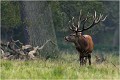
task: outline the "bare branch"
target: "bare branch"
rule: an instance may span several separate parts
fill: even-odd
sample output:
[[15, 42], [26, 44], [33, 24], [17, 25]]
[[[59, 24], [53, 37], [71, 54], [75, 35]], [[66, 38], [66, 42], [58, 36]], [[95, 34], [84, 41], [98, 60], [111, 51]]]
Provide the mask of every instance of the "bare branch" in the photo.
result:
[[50, 41], [50, 39], [48, 40], [39, 48], [38, 47], [39, 50], [43, 49], [46, 44]]
[[52, 41], [49, 41], [56, 46], [58, 45]]

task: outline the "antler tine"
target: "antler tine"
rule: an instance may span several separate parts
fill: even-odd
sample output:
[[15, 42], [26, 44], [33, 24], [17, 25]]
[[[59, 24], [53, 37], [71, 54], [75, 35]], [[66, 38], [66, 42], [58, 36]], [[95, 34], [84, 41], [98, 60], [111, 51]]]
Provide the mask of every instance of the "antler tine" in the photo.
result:
[[[68, 23], [70, 27], [69, 28], [71, 31], [75, 31], [76, 30], [76, 28], [73, 22], [74, 17], [72, 18], [72, 21], [71, 20]], [[72, 23], [71, 22], [72, 22]], [[71, 23], [71, 24], [70, 24]]]
[[74, 20], [73, 22], [74, 18], [73, 16], [72, 20], [72, 24], [75, 29]]
[[95, 21], [96, 24], [100, 22], [101, 21], [105, 21], [106, 17], [107, 19], [107, 14], [103, 19], [103, 15], [100, 14], [99, 18], [97, 18], [99, 19]]
[[76, 31], [71, 27], [68, 28], [72, 31]]
[[74, 17], [72, 17], [72, 20], [74, 20]]
[[87, 16], [88, 18], [89, 13], [88, 11]]
[[68, 28], [73, 31], [73, 29], [70, 25], [71, 19], [68, 23], [70, 27]]
[[82, 29], [84, 29], [86, 21], [89, 19], [87, 18], [86, 18], [83, 23], [83, 25]]
[[73, 30], [71, 26], [70, 25], [71, 20], [68, 22], [68, 24], [70, 27], [68, 28], [71, 30]]
[[[76, 26], [74, 25], [74, 21], [73, 20], [74, 20], [74, 17], [72, 18], [72, 24], [71, 24], [72, 26], [70, 27], [70, 30], [71, 30], [77, 33], [77, 32], [82, 32], [89, 29], [100, 22], [105, 21], [107, 17], [107, 16], [106, 16], [103, 18], [103, 15], [101, 13], [98, 18], [96, 13], [96, 11], [94, 12], [94, 15], [92, 16], [93, 18], [92, 24], [90, 24], [90, 26], [86, 28], [85, 28], [85, 24], [90, 17], [89, 17], [89, 11], [88, 14], [86, 15], [86, 17], [84, 17], [82, 16], [82, 10], [80, 10], [80, 15], [79, 14], [78, 25]], [[81, 23], [84, 23], [82, 24], [83, 25], [82, 30], [77, 29], [80, 27]], [[83, 18], [83, 19], [82, 19]], [[70, 21], [69, 21], [70, 22]]]
[[105, 21], [108, 15], [107, 15], [100, 21]]
[[79, 28], [81, 23], [80, 20], [81, 22], [82, 10], [80, 10], [80, 16], [79, 14], [78, 24], [77, 28]]
[[79, 32], [83, 32], [81, 31], [84, 30], [85, 24], [90, 17], [88, 17], [89, 13], [90, 12], [88, 12], [85, 19], [81, 22], [83, 22], [82, 30], [79, 30]]
[[72, 29], [73, 27], [76, 32], [78, 29], [74, 24], [74, 16], [72, 19]]
[[104, 15], [99, 14], [101, 15], [97, 18], [96, 17], [95, 23], [99, 23], [103, 16]]
[[96, 10], [95, 13], [94, 17], [96, 20]]
[[[94, 16], [93, 16], [93, 21], [92, 24], [88, 27], [87, 28], [84, 28], [84, 26], [86, 22], [86, 20], [84, 21], [84, 23], [83, 23], [83, 29], [81, 30], [81, 33], [82, 31], [90, 29], [92, 27], [100, 22], [100, 21], [104, 21], [106, 19], [107, 16], [106, 16], [103, 18], [103, 15], [100, 14], [100, 16], [99, 17], [96, 17], [96, 10]], [[103, 19], [102, 18], [103, 18]]]
[[96, 18], [96, 12], [95, 10], [93, 17], [94, 21]]

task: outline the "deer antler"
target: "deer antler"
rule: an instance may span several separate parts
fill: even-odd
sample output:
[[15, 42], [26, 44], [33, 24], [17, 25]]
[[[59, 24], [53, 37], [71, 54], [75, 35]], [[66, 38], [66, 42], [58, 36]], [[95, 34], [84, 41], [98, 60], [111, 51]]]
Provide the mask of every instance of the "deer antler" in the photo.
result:
[[[74, 16], [70, 22], [69, 20], [69, 25], [72, 21], [72, 25], [70, 26], [70, 30], [71, 30], [77, 33], [78, 32], [82, 32], [89, 29], [100, 22], [106, 21], [104, 20], [108, 17], [107, 16], [103, 17], [104, 16], [100, 14], [99, 18], [98, 16], [97, 18], [96, 11], [95, 12], [93, 16], [93, 21], [91, 25], [89, 27], [85, 28], [85, 25], [88, 20], [90, 17], [88, 15], [89, 15], [89, 11], [88, 13], [86, 17], [87, 18], [83, 18], [82, 20], [82, 10], [80, 10], [80, 13], [77, 26], [74, 25]], [[80, 28], [81, 23], [83, 23], [82, 26], [83, 24], [82, 29], [83, 30], [79, 30], [79, 26]]]
[[99, 14], [101, 15], [98, 17], [96, 15], [96, 10], [95, 13], [93, 16], [93, 21], [91, 25], [89, 27], [85, 28], [85, 23], [87, 22], [88, 18], [88, 16], [86, 19], [83, 24], [83, 26], [82, 30], [79, 30], [79, 32], [82, 32], [89, 29], [100, 22], [106, 21], [104, 20], [108, 17], [106, 15], [103, 19], [103, 15]]
[[81, 23], [82, 11], [81, 9], [80, 12], [80, 16], [79, 14], [78, 24], [77, 28], [79, 28]]

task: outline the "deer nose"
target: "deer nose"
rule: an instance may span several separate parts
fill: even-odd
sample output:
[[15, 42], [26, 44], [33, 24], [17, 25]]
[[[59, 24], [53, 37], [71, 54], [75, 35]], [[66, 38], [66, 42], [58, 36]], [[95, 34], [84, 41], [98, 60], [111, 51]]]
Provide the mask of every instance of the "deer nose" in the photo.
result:
[[67, 36], [63, 38], [66, 40], [68, 40], [68, 36]]
[[67, 36], [65, 36], [64, 39], [67, 39]]

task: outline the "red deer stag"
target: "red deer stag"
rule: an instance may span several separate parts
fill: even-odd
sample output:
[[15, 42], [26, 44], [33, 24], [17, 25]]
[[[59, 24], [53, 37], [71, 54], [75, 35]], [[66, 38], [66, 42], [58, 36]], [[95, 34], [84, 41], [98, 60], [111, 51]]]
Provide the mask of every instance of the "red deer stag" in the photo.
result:
[[[107, 16], [106, 15], [103, 19], [103, 15], [99, 14], [101, 15], [98, 17], [96, 15], [96, 10], [93, 16], [92, 17], [93, 20], [91, 25], [90, 26], [86, 28], [85, 25], [89, 18], [90, 19], [90, 17], [88, 17], [88, 13], [87, 16], [83, 18], [83, 15], [81, 13], [82, 10], [80, 10], [79, 20], [78, 18], [77, 26], [75, 26], [74, 20], [74, 16], [70, 22], [69, 20], [70, 30], [74, 32], [74, 33], [69, 35], [65, 37], [65, 40], [69, 42], [73, 42], [75, 44], [76, 48], [79, 53], [80, 66], [81, 65], [86, 64], [88, 58], [89, 62], [89, 65], [91, 65], [91, 54], [93, 50], [94, 46], [94, 44], [91, 36], [89, 35], [82, 35], [82, 31], [83, 32], [89, 29], [100, 22], [104, 21], [105, 20]], [[82, 30], [79, 29], [79, 28], [82, 24]]]

